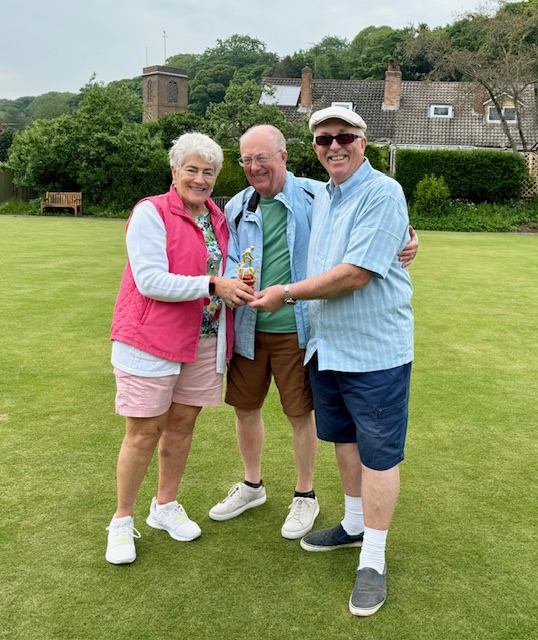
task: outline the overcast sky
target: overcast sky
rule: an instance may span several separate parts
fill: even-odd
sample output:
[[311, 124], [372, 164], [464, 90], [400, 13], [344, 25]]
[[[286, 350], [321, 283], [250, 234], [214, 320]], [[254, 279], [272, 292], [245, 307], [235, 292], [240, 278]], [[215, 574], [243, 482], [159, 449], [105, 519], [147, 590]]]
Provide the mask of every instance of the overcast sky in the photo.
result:
[[78, 92], [95, 72], [98, 80], [104, 82], [137, 76], [145, 65], [163, 64], [165, 51], [163, 35], [166, 31], [166, 57], [179, 53], [199, 53], [234, 34], [248, 35], [266, 42], [267, 49], [282, 56], [311, 46], [329, 34], [351, 39], [365, 27], [386, 25], [396, 28], [423, 22], [431, 27], [442, 26], [452, 22], [463, 12], [475, 9], [481, 0], [387, 0], [383, 1], [363, 0], [272, 0], [263, 3], [245, 0], [0, 0], [0, 97], [9, 99], [55, 91]]

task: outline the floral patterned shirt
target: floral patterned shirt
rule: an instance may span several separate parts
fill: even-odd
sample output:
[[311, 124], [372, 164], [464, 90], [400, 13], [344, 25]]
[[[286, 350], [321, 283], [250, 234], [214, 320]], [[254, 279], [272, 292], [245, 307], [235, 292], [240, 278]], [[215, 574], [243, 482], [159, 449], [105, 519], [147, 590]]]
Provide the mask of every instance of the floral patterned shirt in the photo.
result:
[[[208, 211], [204, 215], [193, 217], [196, 223], [203, 233], [207, 249], [207, 275], [215, 277], [218, 273], [222, 257], [222, 252], [217, 242]], [[222, 306], [222, 301], [220, 297], [214, 295], [209, 297], [209, 304], [205, 305], [204, 310], [200, 338], [205, 338], [217, 336], [218, 330], [218, 321]]]

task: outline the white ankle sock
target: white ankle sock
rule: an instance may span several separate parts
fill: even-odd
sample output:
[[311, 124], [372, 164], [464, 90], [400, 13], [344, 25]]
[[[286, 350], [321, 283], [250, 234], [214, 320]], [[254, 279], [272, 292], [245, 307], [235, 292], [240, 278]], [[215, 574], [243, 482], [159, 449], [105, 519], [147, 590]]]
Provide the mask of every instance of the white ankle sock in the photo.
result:
[[133, 521], [133, 520], [132, 516], [124, 516], [120, 518], [116, 517], [116, 515], [113, 516], [113, 521], [114, 521], [119, 524], [119, 523], [123, 524], [128, 523]]
[[345, 504], [345, 516], [341, 523], [342, 526], [349, 535], [357, 535], [364, 531], [364, 521], [363, 514], [362, 497], [353, 497], [344, 494]]
[[155, 504], [155, 509], [157, 513], [158, 513], [167, 508], [168, 507], [177, 505], [177, 501], [173, 501], [168, 503], [162, 504], [162, 505], [157, 502]]
[[360, 555], [359, 570], [368, 567], [375, 569], [378, 573], [383, 574], [385, 570], [385, 552], [388, 530], [378, 530], [365, 527], [363, 543]]

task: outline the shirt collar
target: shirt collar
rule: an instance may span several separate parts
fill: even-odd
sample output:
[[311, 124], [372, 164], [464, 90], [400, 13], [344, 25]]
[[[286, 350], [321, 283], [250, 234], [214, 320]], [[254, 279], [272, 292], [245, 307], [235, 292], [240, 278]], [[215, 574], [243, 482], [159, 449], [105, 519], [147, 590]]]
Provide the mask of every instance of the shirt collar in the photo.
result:
[[366, 180], [373, 170], [368, 158], [365, 157], [363, 162], [359, 168], [345, 181], [336, 187], [331, 180], [327, 183], [326, 188], [330, 198], [334, 197], [338, 193], [342, 200], [346, 198], [351, 194], [355, 192], [360, 185]]

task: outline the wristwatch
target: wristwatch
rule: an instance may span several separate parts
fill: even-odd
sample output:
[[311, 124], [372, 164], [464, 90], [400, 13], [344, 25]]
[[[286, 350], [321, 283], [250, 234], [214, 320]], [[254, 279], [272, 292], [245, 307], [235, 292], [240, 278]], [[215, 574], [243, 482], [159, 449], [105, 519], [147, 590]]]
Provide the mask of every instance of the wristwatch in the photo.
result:
[[210, 277], [209, 284], [209, 295], [214, 295], [215, 293], [215, 279], [214, 277]]
[[295, 305], [297, 301], [292, 297], [289, 290], [291, 285], [292, 284], [288, 284], [284, 286], [284, 304], [289, 305]]

